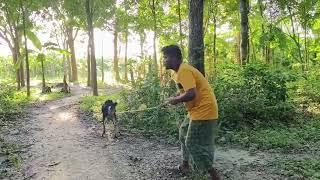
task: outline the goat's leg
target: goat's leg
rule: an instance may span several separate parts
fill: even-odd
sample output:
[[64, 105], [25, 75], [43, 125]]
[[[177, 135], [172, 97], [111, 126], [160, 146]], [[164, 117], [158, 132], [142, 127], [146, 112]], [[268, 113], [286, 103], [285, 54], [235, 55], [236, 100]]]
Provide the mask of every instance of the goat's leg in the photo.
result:
[[119, 135], [120, 137], [119, 124], [119, 123], [116, 115], [115, 114], [114, 123], [114, 134], [115, 132], [114, 136], [116, 139]]
[[103, 132], [101, 136], [104, 137], [106, 131], [105, 124], [105, 115], [103, 115], [103, 121], [102, 119], [103, 128]]

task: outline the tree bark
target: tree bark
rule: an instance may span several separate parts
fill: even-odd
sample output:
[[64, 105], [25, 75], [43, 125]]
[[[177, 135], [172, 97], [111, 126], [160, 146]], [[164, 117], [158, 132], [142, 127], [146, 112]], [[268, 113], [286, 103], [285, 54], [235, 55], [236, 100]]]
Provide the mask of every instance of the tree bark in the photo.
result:
[[217, 62], [217, 50], [216, 46], [217, 30], [216, 29], [217, 23], [216, 24], [217, 20], [216, 14], [214, 14], [213, 19], [214, 26], [213, 43], [213, 52], [214, 66], [214, 70], [216, 70]]
[[293, 18], [293, 14], [292, 14], [290, 5], [288, 4], [287, 6], [290, 17], [291, 27], [292, 25], [292, 31], [293, 35], [291, 36], [290, 36], [295, 43], [296, 47], [297, 45], [298, 51], [300, 62], [302, 64], [301, 68], [302, 66], [302, 71], [304, 71], [304, 67], [302, 63], [303, 63], [303, 59], [301, 51], [301, 46], [299, 42], [299, 37], [297, 38], [295, 31], [294, 21]]
[[140, 39], [140, 53], [141, 59], [144, 59], [144, 45], [143, 47], [145, 40], [145, 36], [144, 31], [143, 33], [139, 33]]
[[240, 50], [241, 65], [246, 65], [248, 60], [249, 39], [249, 33], [248, 28], [249, 30], [248, 21], [249, 8], [248, 5], [249, 5], [248, 0], [240, 0], [239, 6], [240, 12], [240, 20], [241, 24], [240, 28], [241, 33]]
[[195, 67], [205, 76], [204, 61], [204, 54], [203, 33], [203, 0], [189, 0], [189, 63]]
[[[20, 73], [20, 66], [19, 68], [15, 68], [16, 74], [16, 80], [17, 86], [17, 90], [20, 90], [21, 89], [21, 85], [20, 76], [21, 78]], [[17, 47], [12, 48], [14, 49], [12, 52], [14, 66], [15, 65], [18, 63], [18, 57], [19, 59], [17, 52]]]
[[104, 63], [103, 50], [103, 45], [104, 45], [102, 40], [102, 53], [101, 66], [101, 72], [102, 80], [101, 78], [102, 82], [103, 84], [104, 82]]
[[157, 75], [158, 70], [157, 57], [156, 45], [157, 31], [157, 22], [156, 11], [155, 0], [152, 0], [152, 11], [154, 24], [153, 25], [154, 36], [153, 37], [153, 57], [154, 71]]
[[[263, 21], [262, 20], [261, 26], [262, 34], [265, 35], [264, 19], [264, 17], [263, 13], [265, 8], [264, 8], [262, 0], [258, 0], [259, 9], [260, 15]], [[266, 45], [264, 40], [264, 44], [262, 46], [262, 59], [265, 58], [266, 49]]]
[[42, 58], [41, 57], [41, 62], [42, 76], [42, 92], [46, 92], [45, 91], [46, 84], [45, 79], [44, 64], [44, 63]]
[[67, 27], [66, 29], [68, 40], [67, 40], [71, 55], [71, 66], [72, 76], [71, 80], [74, 82], [77, 82], [78, 80], [78, 75], [76, 62], [75, 51], [74, 42], [73, 31], [73, 27]]
[[113, 57], [114, 64], [113, 68], [115, 76], [116, 81], [120, 81], [119, 67], [118, 60], [118, 33], [117, 29], [116, 25], [117, 26], [115, 22], [114, 33], [114, 59]]
[[90, 0], [86, 0], [86, 7], [87, 19], [89, 35], [90, 46], [91, 72], [92, 85], [93, 93], [94, 96], [98, 96], [97, 77], [96, 65], [95, 52], [94, 38], [93, 19], [93, 7], [92, 3], [94, 3]]
[[[20, 1], [21, 8], [23, 13], [23, 18], [22, 16], [23, 24], [24, 40], [25, 52], [26, 68], [26, 72], [27, 88], [27, 96], [30, 97], [30, 74], [29, 63], [28, 48], [27, 44], [26, 27], [26, 21], [25, 23], [26, 19], [25, 19], [27, 16], [26, 11], [22, 3], [22, 1]], [[23, 68], [22, 70], [21, 69], [23, 75]]]
[[128, 30], [126, 30], [125, 35], [125, 61], [124, 76], [125, 82], [129, 81], [128, 80], [128, 59], [127, 55], [128, 41]]
[[91, 62], [90, 52], [90, 48], [91, 50], [90, 45], [90, 41], [88, 41], [87, 54], [87, 86], [90, 87], [91, 87], [91, 65], [90, 60]]
[[19, 68], [20, 73], [21, 87], [25, 87], [25, 76], [24, 72], [25, 74], [24, 69], [24, 63], [23, 59], [20, 63], [20, 70]]
[[180, 47], [182, 50], [183, 53], [183, 44], [182, 40], [183, 38], [182, 27], [181, 12], [181, 4], [180, 0], [178, 0], [178, 10], [179, 24], [179, 29], [180, 43]]

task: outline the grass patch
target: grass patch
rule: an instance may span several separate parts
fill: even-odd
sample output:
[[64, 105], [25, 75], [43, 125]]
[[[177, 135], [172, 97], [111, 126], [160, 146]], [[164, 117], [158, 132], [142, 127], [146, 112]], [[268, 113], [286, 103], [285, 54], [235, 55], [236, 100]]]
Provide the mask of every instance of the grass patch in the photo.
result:
[[261, 125], [255, 128], [251, 129], [245, 129], [238, 131], [229, 132], [222, 135], [225, 138], [223, 142], [229, 142], [242, 145], [240, 146], [248, 147], [265, 150], [272, 149], [280, 149], [283, 151], [301, 150], [312, 149], [318, 149], [320, 145], [320, 119], [314, 119], [312, 120], [306, 121], [291, 126], [281, 125], [280, 124], [274, 125]]
[[51, 93], [45, 94], [41, 94], [36, 98], [40, 101], [50, 101], [60, 99], [66, 97], [71, 96], [70, 92], [69, 94], [67, 94], [63, 92], [53, 92]]
[[303, 159], [289, 158], [279, 158], [269, 164], [279, 169], [282, 169], [282, 172], [277, 172], [275, 173], [280, 173], [285, 175], [286, 176], [295, 176], [311, 179], [320, 179], [320, 161], [319, 157], [310, 158], [312, 157]]
[[[82, 98], [80, 105], [80, 109], [85, 112], [88, 113], [92, 114], [93, 118], [100, 121], [102, 119], [101, 108], [101, 107], [106, 100], [109, 99], [113, 100], [114, 101], [119, 102], [120, 96], [120, 93], [115, 93], [117, 94], [108, 95], [90, 96], [86, 96]], [[117, 111], [121, 111], [125, 109], [124, 108], [123, 103], [120, 102], [117, 106]]]

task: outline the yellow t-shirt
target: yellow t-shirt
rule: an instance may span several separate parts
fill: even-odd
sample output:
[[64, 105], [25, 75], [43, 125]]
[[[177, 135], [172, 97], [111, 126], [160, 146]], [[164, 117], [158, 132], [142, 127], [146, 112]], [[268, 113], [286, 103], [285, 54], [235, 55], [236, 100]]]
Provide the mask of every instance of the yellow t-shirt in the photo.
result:
[[189, 116], [191, 120], [209, 120], [218, 119], [218, 107], [215, 95], [214, 95], [213, 91], [210, 87], [208, 82], [202, 74], [197, 69], [190, 65], [182, 63], [179, 68], [178, 72], [173, 72], [173, 78], [177, 84], [178, 87], [181, 93], [183, 93], [190, 89], [195, 88], [196, 90], [196, 96], [194, 100], [185, 103]]

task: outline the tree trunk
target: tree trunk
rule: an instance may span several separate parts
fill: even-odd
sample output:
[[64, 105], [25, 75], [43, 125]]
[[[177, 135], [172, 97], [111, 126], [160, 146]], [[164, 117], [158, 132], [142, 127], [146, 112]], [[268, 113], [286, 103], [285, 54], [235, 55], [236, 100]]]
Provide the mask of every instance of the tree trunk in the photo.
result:
[[193, 65], [195, 67], [205, 76], [204, 60], [204, 54], [203, 33], [203, 0], [189, 0], [189, 63]]
[[217, 20], [216, 13], [213, 17], [214, 28], [213, 41], [213, 52], [214, 66], [214, 70], [216, 70], [217, 62], [217, 50], [216, 45], [217, 31], [216, 32], [217, 27], [216, 29], [217, 24], [216, 22]]
[[125, 35], [125, 63], [124, 72], [125, 74], [124, 77], [126, 83], [128, 80], [128, 62], [127, 55], [128, 41], [128, 30], [126, 30]]
[[101, 72], [102, 80], [101, 78], [102, 82], [103, 84], [104, 82], [104, 63], [103, 50], [103, 45], [104, 45], [102, 40], [102, 52], [101, 65]]
[[308, 70], [308, 52], [307, 37], [307, 21], [305, 18], [304, 29], [304, 43], [305, 47], [303, 48], [305, 48], [304, 57], [305, 66], [305, 70]]
[[144, 31], [143, 33], [139, 33], [140, 39], [140, 53], [141, 59], [144, 59], [144, 47], [143, 47], [145, 40], [145, 36]]
[[114, 64], [113, 68], [115, 75], [115, 77], [116, 81], [120, 81], [119, 67], [118, 62], [118, 32], [116, 27], [116, 23], [115, 22], [114, 35], [114, 59], [113, 57]]
[[[63, 54], [63, 63], [64, 69], [63, 67], [64, 78], [68, 77], [67, 76], [67, 56]], [[67, 49], [66, 41], [64, 40], [63, 44], [63, 48], [64, 50]]]
[[91, 60], [90, 53], [90, 48], [91, 50], [90, 45], [90, 41], [88, 41], [87, 54], [87, 86], [90, 87], [91, 87], [91, 67], [90, 63], [91, 65], [90, 60]]
[[86, 0], [86, 10], [88, 27], [89, 35], [90, 46], [91, 68], [91, 72], [92, 84], [93, 94], [94, 96], [98, 96], [97, 77], [96, 65], [95, 52], [94, 37], [93, 20], [93, 6], [91, 3], [93, 2], [90, 0]]
[[45, 91], [46, 84], [45, 79], [44, 64], [43, 59], [42, 58], [41, 60], [41, 64], [42, 74], [42, 92], [46, 92]]
[[24, 70], [24, 66], [23, 59], [20, 63], [20, 71], [19, 69], [20, 73], [21, 87], [25, 87], [25, 81]]
[[240, 19], [241, 25], [240, 29], [241, 33], [240, 50], [240, 54], [241, 62], [242, 65], [246, 65], [248, 60], [248, 56], [249, 40], [249, 35], [248, 28], [249, 30], [248, 21], [249, 6], [248, 8], [249, 3], [248, 0], [240, 0], [239, 9], [240, 7]]
[[133, 66], [131, 63], [130, 68], [130, 80], [133, 86], [135, 83], [134, 74], [133, 70]]
[[66, 28], [68, 39], [69, 40], [67, 40], [71, 55], [71, 66], [72, 76], [71, 80], [74, 82], [77, 82], [78, 81], [78, 77], [76, 61], [75, 52], [74, 42], [73, 31], [73, 27], [68, 27]]
[[[301, 50], [300, 46], [301, 48], [301, 46], [298, 40], [299, 40], [299, 36], [298, 39], [296, 36], [294, 22], [293, 18], [293, 14], [291, 12], [291, 8], [288, 4], [287, 7], [289, 12], [291, 25], [292, 27], [292, 31], [293, 35], [291, 37], [293, 40], [298, 49], [299, 59], [300, 59], [300, 63], [303, 64], [303, 60]], [[301, 68], [302, 66], [302, 71], [304, 71], [304, 67], [302, 64]]]
[[[22, 16], [23, 24], [24, 39], [25, 51], [26, 68], [26, 72], [27, 88], [27, 96], [30, 97], [30, 77], [29, 62], [28, 51], [27, 40], [26, 31], [25, 18], [27, 17], [25, 9], [22, 3], [22, 1], [20, 1], [21, 8], [23, 13], [23, 18]], [[22, 75], [23, 73], [23, 68], [22, 70]]]
[[183, 53], [183, 41], [182, 43], [183, 38], [182, 27], [181, 12], [181, 5], [180, 0], [178, 0], [178, 10], [179, 24], [179, 34], [180, 38], [179, 36], [180, 40], [180, 47], [182, 50]]
[[[16, 68], [16, 67], [14, 68], [16, 72], [16, 76], [17, 90], [20, 90], [21, 89], [21, 85], [20, 76], [21, 78], [20, 73], [20, 68]], [[14, 47], [12, 53], [14, 66], [15, 65], [18, 63], [18, 56], [17, 51], [16, 49], [18, 48]]]
[[152, 0], [152, 11], [154, 24], [153, 25], [154, 36], [153, 39], [153, 57], [154, 71], [156, 75], [158, 71], [157, 56], [156, 46], [157, 30], [157, 22], [156, 11], [155, 0]]
[[[263, 21], [262, 20], [261, 26], [262, 34], [265, 35], [264, 19], [264, 14], [263, 16], [264, 10], [266, 8], [264, 8], [262, 0], [258, 0], [259, 9], [260, 15]], [[262, 46], [262, 57], [261, 59], [265, 58], [265, 57], [266, 53], [265, 55], [266, 49], [266, 44], [264, 40], [264, 44]]]

